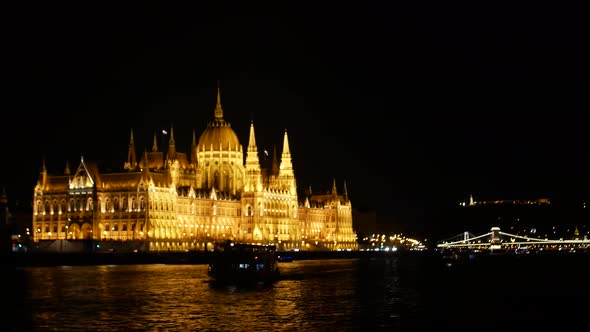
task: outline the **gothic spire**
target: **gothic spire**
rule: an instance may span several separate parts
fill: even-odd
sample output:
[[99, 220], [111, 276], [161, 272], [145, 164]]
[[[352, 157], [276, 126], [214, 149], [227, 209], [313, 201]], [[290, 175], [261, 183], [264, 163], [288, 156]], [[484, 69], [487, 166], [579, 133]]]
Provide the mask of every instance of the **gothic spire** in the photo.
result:
[[152, 152], [156, 152], [158, 151], [157, 140], [157, 134], [155, 131], [153, 141]]
[[257, 148], [255, 138], [253, 121], [251, 121], [249, 137], [248, 150], [253, 149], [257, 150]]
[[347, 190], [346, 181], [344, 181], [344, 187], [343, 185], [344, 195], [344, 200], [347, 201], [348, 201], [348, 194]]
[[296, 184], [292, 161], [289, 147], [287, 131], [285, 128], [283, 144], [283, 148], [279, 170], [279, 178], [282, 185], [285, 189], [288, 189], [291, 194], [296, 195]]
[[271, 175], [278, 176], [279, 172], [279, 164], [277, 155], [278, 155], [276, 148], [276, 146], [273, 146], [272, 160], [271, 169]]
[[144, 176], [146, 180], [148, 179], [149, 169], [149, 162], [147, 149], [145, 150], [144, 151], [144, 158], [143, 156], [144, 163], [142, 171], [143, 171]]
[[168, 153], [168, 159], [174, 159], [176, 156], [176, 152], [175, 143], [173, 126], [171, 124], [170, 131], [170, 135]]
[[258, 152], [255, 139], [254, 126], [252, 121], [250, 127], [249, 141], [247, 149], [246, 162], [246, 166], [247, 176], [245, 188], [246, 191], [258, 191], [262, 190], [261, 170], [260, 165], [259, 159]]
[[175, 145], [174, 133], [173, 126], [174, 125], [171, 125], [170, 134], [169, 145]]
[[137, 164], [136, 152], [134, 142], [134, 137], [133, 130], [131, 127], [130, 133], [130, 137], [128, 153], [128, 158], [125, 169], [126, 168], [130, 169], [130, 170], [135, 168]]
[[194, 130], [193, 129], [192, 135], [191, 152], [190, 157], [190, 161], [192, 164], [196, 164], [197, 162], [197, 147], [196, 134]]
[[336, 181], [334, 177], [333, 181], [332, 192], [333, 195], [337, 195], [337, 192]]
[[283, 148], [281, 158], [280, 169], [280, 173], [288, 174], [289, 176], [293, 176], [293, 170], [291, 156], [289, 147], [287, 130], [285, 128], [283, 144]]
[[43, 158], [42, 163], [42, 168], [40, 176], [41, 184], [42, 188], [45, 188], [47, 179], [47, 171], [45, 158]]

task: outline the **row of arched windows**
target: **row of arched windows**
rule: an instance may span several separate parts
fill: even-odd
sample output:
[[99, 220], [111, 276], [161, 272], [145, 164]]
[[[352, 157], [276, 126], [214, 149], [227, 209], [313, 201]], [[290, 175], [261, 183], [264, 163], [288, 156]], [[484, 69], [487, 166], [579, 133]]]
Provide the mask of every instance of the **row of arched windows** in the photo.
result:
[[[36, 203], [35, 212], [37, 214], [47, 214], [71, 212], [75, 212], [94, 211], [94, 202], [92, 197], [85, 198], [72, 198], [67, 201], [63, 198], [61, 201], [55, 200], [52, 201], [48, 200], [43, 201], [39, 199]], [[116, 198], [111, 201], [108, 197], [104, 202], [99, 198], [98, 203], [101, 212], [134, 211], [141, 211], [145, 210], [145, 202], [143, 196], [140, 196], [138, 201], [135, 197], [130, 198], [132, 203], [128, 204], [127, 198], [123, 198], [121, 202]]]

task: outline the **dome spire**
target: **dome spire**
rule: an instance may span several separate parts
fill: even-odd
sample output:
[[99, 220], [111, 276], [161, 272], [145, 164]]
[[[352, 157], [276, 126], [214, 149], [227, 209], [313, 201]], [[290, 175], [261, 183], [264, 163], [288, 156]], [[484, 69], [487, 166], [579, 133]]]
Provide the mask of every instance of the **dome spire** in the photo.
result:
[[217, 101], [215, 110], [214, 115], [215, 119], [223, 119], [223, 112], [221, 104], [220, 91], [220, 84], [218, 79], [217, 86]]

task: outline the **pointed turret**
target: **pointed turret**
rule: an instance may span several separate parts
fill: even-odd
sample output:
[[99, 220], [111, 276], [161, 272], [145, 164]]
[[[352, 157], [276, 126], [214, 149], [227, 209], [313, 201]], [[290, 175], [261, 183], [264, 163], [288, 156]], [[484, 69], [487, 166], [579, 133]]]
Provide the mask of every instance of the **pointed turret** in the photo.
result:
[[194, 130], [193, 129], [192, 137], [191, 150], [190, 159], [190, 163], [194, 165], [198, 164], [197, 163], [197, 147], [196, 134]]
[[283, 144], [283, 148], [281, 157], [280, 170], [280, 175], [283, 174], [283, 175], [294, 176], [293, 171], [291, 156], [289, 147], [287, 130], [285, 128]]
[[287, 130], [285, 129], [283, 144], [283, 148], [279, 170], [279, 180], [283, 188], [288, 190], [294, 195], [296, 195], [296, 183], [295, 178], [289, 146]]
[[271, 165], [271, 175], [274, 176], [278, 176], [279, 174], [279, 169], [278, 154], [276, 148], [277, 147], [273, 147], [273, 151]]
[[149, 161], [147, 148], [144, 152], [143, 161], [142, 171], [143, 171], [144, 177], [145, 179], [149, 178], [147, 176], [149, 172]]
[[154, 133], [152, 149], [152, 152], [157, 152], [158, 150], [157, 139], [157, 135], [158, 134]]
[[332, 195], [336, 196], [337, 194], [337, 192], [336, 181], [334, 177], [333, 181], [332, 192], [331, 190]]
[[45, 188], [47, 179], [47, 170], [46, 165], [44, 157], [42, 162], [41, 179], [41, 184], [42, 188]]
[[71, 173], [70, 166], [69, 168], [69, 163], [70, 162], [66, 161], [64, 172], [64, 175], [70, 175]]
[[134, 139], [133, 130], [131, 127], [130, 134], [130, 138], [128, 152], [128, 159], [124, 167], [125, 169], [132, 170], [136, 168], [137, 164], [136, 151], [134, 143]]
[[257, 147], [255, 137], [253, 121], [251, 121], [249, 137], [248, 150], [249, 151], [257, 151]]
[[251, 122], [250, 128], [249, 141], [247, 149], [246, 161], [246, 165], [245, 165], [247, 177], [245, 191], [262, 191], [262, 185], [261, 170], [258, 153], [255, 137], [255, 132], [253, 122]]
[[348, 194], [347, 190], [346, 181], [344, 181], [343, 187], [344, 195], [344, 199], [346, 203], [348, 200]]
[[168, 155], [167, 159], [170, 160], [172, 160], [176, 158], [176, 152], [175, 143], [173, 126], [171, 124], [170, 135], [168, 151]]

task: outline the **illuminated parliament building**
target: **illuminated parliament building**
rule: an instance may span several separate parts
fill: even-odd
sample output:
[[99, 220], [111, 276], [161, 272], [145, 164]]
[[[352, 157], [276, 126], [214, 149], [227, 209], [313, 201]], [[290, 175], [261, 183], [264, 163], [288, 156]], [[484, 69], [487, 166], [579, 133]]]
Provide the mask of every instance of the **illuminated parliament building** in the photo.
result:
[[230, 240], [244, 243], [275, 244], [281, 250], [357, 250], [358, 246], [352, 220], [352, 208], [345, 185], [339, 193], [334, 180], [331, 192], [316, 194], [308, 192], [299, 197], [290, 151], [287, 130], [284, 134], [280, 163], [276, 157], [271, 168], [261, 168], [255, 136], [254, 124], [250, 122], [248, 146], [245, 152], [236, 134], [224, 117], [218, 88], [214, 116], [197, 140], [194, 130], [189, 154], [176, 150], [173, 127], [171, 127], [167, 151], [160, 151], [155, 134], [151, 151], [146, 150], [142, 155], [137, 155], [132, 128], [129, 142], [128, 157], [117, 172], [100, 172], [97, 164], [81, 159], [77, 167], [71, 168], [66, 164], [63, 174], [48, 174], [45, 162], [34, 190], [32, 226], [33, 239], [37, 249], [49, 251], [74, 251], [83, 250], [104, 251], [195, 251], [210, 250], [215, 242]]

